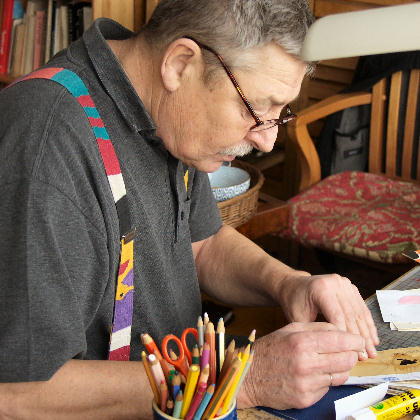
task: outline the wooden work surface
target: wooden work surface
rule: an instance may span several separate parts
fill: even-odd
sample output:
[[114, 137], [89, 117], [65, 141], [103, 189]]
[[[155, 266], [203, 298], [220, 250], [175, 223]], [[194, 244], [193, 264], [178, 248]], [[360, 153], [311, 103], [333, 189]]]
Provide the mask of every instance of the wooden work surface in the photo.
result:
[[[401, 290], [409, 288], [420, 288], [420, 265], [414, 267], [414, 268], [385, 287], [383, 289], [392, 289]], [[276, 416], [256, 408], [246, 409], [238, 410], [238, 420], [288, 420], [284, 418]], [[383, 329], [377, 324], [379, 323], [384, 324], [378, 317], [379, 306], [378, 308], [375, 294], [366, 300], [369, 308], [372, 312], [380, 334]], [[408, 415], [401, 418], [400, 420], [412, 420], [414, 416], [412, 415]], [[396, 342], [392, 348], [399, 347]], [[332, 419], [315, 419], [318, 420], [334, 420]], [[379, 334], [382, 340], [384, 338]]]

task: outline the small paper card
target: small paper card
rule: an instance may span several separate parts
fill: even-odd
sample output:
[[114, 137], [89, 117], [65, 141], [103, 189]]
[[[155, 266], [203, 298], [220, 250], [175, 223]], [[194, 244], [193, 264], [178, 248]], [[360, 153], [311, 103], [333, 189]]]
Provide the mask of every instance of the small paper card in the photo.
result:
[[377, 290], [376, 295], [384, 322], [420, 322], [420, 289], [412, 289], [408, 290]]

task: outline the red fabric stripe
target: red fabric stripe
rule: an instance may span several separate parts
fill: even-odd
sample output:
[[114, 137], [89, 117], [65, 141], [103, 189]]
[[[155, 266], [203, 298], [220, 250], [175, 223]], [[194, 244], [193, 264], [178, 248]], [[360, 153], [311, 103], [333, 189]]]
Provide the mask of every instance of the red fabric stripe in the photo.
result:
[[99, 118], [88, 117], [89, 121], [92, 126], [99, 127], [104, 127], [103, 119]]
[[38, 70], [30, 74], [26, 77], [23, 79], [25, 80], [37, 78], [43, 78], [50, 79], [58, 73], [62, 71], [64, 69], [62, 68], [46, 68], [44, 69]]
[[118, 349], [116, 349], [110, 352], [108, 356], [108, 360], [127, 361], [129, 361], [130, 353], [130, 346], [125, 346]]
[[95, 105], [90, 95], [83, 95], [85, 96], [81, 96], [77, 97], [78, 102], [79, 102], [82, 107], [95, 107]]
[[105, 140], [101, 138], [97, 138], [99, 149], [101, 154], [105, 169], [107, 175], [116, 175], [121, 173], [119, 162], [114, 149], [110, 140]]

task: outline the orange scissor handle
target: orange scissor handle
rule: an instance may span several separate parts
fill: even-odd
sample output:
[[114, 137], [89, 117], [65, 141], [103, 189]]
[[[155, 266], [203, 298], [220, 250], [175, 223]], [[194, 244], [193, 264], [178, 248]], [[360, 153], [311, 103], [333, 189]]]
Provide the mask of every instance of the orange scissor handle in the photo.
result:
[[182, 344], [184, 348], [186, 356], [190, 366], [192, 363], [192, 353], [189, 349], [187, 345], [186, 341], [188, 334], [193, 334], [197, 342], [198, 342], [198, 334], [197, 329], [193, 328], [186, 328], [182, 334], [181, 338]]
[[[184, 367], [186, 366], [185, 361], [185, 355], [184, 348], [179, 338], [172, 334], [170, 334], [165, 336], [162, 342], [162, 349], [163, 355], [166, 361], [174, 366], [180, 372], [187, 378], [188, 374], [188, 370]], [[179, 356], [177, 360], [172, 360], [169, 355], [167, 350], [168, 344], [172, 340], [175, 342], [179, 350]]]

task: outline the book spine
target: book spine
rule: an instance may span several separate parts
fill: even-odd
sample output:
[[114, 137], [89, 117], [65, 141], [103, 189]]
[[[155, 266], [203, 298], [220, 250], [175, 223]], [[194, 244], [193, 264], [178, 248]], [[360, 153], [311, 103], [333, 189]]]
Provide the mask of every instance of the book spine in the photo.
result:
[[34, 46], [33, 68], [36, 69], [42, 64], [42, 51], [44, 28], [45, 11], [41, 10], [36, 12]]
[[13, 12], [14, 0], [5, 0], [3, 8], [3, 16], [0, 37], [0, 73], [5, 74], [7, 73], [9, 57], [10, 47], [10, 43], [12, 27], [13, 19]]

